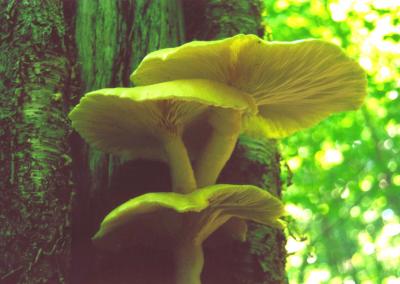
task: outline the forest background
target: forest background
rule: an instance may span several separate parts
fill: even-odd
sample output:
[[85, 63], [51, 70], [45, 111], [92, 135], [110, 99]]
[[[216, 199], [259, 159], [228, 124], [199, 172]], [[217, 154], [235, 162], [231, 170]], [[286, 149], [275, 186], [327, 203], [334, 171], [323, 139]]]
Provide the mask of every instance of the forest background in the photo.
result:
[[274, 40], [289, 41], [307, 38], [320, 38], [341, 46], [347, 54], [359, 62], [368, 74], [368, 96], [362, 109], [333, 116], [312, 129], [303, 131], [280, 142], [284, 160], [282, 166], [291, 184], [283, 193], [287, 209], [292, 217], [289, 223], [287, 271], [290, 283], [360, 283], [364, 284], [381, 283], [389, 284], [400, 283], [400, 157], [400, 116], [399, 112], [400, 62], [400, 2], [393, 0], [349, 0], [327, 1], [278, 0], [265, 2], [265, 18], [268, 28], [267, 34]]

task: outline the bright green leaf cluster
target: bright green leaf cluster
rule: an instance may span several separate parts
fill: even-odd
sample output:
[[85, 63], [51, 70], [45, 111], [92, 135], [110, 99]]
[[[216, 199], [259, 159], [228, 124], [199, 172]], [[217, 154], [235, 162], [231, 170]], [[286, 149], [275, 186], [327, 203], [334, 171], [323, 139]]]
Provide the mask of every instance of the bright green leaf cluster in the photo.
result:
[[400, 239], [399, 229], [400, 203], [398, 191], [400, 180], [399, 170], [400, 120], [399, 110], [400, 74], [400, 41], [395, 35], [400, 29], [399, 17], [400, 7], [397, 1], [354, 0], [312, 1], [281, 0], [277, 1], [266, 1], [266, 20], [273, 32], [274, 40], [295, 40], [307, 37], [321, 38], [339, 45], [367, 71], [369, 95], [361, 111], [343, 114], [330, 118], [311, 130], [299, 133], [283, 141], [282, 150], [293, 173], [293, 185], [287, 189], [284, 196], [289, 214], [298, 216], [295, 223], [289, 226], [296, 238], [289, 237], [287, 250], [291, 254], [288, 259], [288, 271], [290, 283], [348, 283], [396, 283], [400, 278], [400, 264], [398, 255]]

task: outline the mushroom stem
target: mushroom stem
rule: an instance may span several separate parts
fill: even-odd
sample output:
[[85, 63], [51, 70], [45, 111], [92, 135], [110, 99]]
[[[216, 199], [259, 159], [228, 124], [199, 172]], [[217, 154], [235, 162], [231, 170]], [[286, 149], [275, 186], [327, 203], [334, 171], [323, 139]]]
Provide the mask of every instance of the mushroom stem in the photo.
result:
[[175, 269], [176, 284], [201, 284], [201, 273], [203, 268], [204, 262], [204, 258], [203, 249], [201, 244], [197, 244], [191, 240], [184, 240], [179, 243], [175, 251], [175, 259], [176, 271]]
[[213, 131], [206, 145], [195, 166], [195, 174], [197, 183], [199, 188], [215, 184], [221, 171], [231, 156], [239, 136], [241, 124], [241, 112], [233, 109], [221, 109], [217, 110], [214, 110], [210, 117], [209, 121], [213, 128]]
[[189, 193], [193, 191], [197, 188], [196, 182], [190, 160], [188, 154], [187, 150], [180, 136], [178, 135], [171, 135], [165, 140], [164, 145], [164, 149], [167, 156], [168, 161], [171, 175], [172, 183], [172, 188], [173, 192], [182, 193]]

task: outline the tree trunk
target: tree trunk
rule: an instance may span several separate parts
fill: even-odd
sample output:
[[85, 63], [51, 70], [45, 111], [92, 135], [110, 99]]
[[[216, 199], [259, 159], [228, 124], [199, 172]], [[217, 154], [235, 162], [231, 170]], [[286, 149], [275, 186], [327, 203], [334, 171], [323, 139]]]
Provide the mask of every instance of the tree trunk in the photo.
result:
[[[6, 1], [1, 4], [0, 31], [0, 79], [0, 125], [0, 203], [1, 207], [0, 254], [0, 279], [12, 283], [171, 283], [172, 273], [171, 254], [136, 247], [117, 253], [103, 253], [94, 249], [90, 239], [97, 229], [102, 219], [111, 209], [130, 198], [151, 191], [170, 191], [169, 169], [162, 163], [143, 161], [126, 162], [88, 147], [75, 132], [72, 136], [66, 116], [70, 109], [86, 91], [112, 86], [129, 86], [129, 75], [146, 53], [164, 47], [175, 46], [187, 40], [220, 38], [239, 33], [254, 33], [262, 35], [261, 15], [261, 2], [257, 0], [194, 1], [163, 0], [102, 0], [50, 1], [45, 5], [37, 1]], [[281, 231], [251, 223], [248, 241], [244, 243], [233, 242], [226, 246], [215, 249], [206, 249], [206, 263], [202, 283], [284, 283], [285, 240]], [[258, 140], [243, 136], [232, 158], [220, 178], [220, 182], [258, 185], [280, 196], [279, 157], [274, 141]]]
[[2, 1], [0, 7], [0, 168], [0, 283], [63, 283], [68, 281], [71, 259], [71, 217], [74, 189], [72, 185], [71, 156], [68, 138], [70, 131], [69, 123], [66, 116], [70, 90], [71, 66], [68, 56], [70, 40], [64, 17], [63, 5], [58, 1], [50, 1], [44, 5], [42, 0], [30, 1]]

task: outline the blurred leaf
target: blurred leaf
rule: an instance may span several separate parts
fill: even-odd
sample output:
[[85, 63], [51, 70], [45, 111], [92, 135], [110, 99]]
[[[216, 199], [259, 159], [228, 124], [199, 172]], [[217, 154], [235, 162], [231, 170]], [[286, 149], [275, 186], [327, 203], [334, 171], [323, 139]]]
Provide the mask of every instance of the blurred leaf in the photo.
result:
[[[308, 130], [297, 133], [281, 142], [281, 150], [285, 160], [293, 172], [292, 185], [285, 190], [284, 197], [286, 203], [296, 207], [299, 212], [307, 212], [313, 218], [293, 219], [299, 224], [293, 225], [307, 240], [306, 245], [299, 246], [299, 250], [289, 256], [287, 269], [290, 283], [400, 283], [400, 193], [400, 36], [400, 1], [364, 0], [313, 0], [309, 1], [291, 0], [265, 1], [265, 19], [271, 31], [274, 40], [290, 41], [306, 38], [320, 38], [340, 45], [346, 53], [360, 63], [368, 73], [369, 95], [362, 110], [335, 115]], [[359, 239], [360, 234], [368, 237]]]

